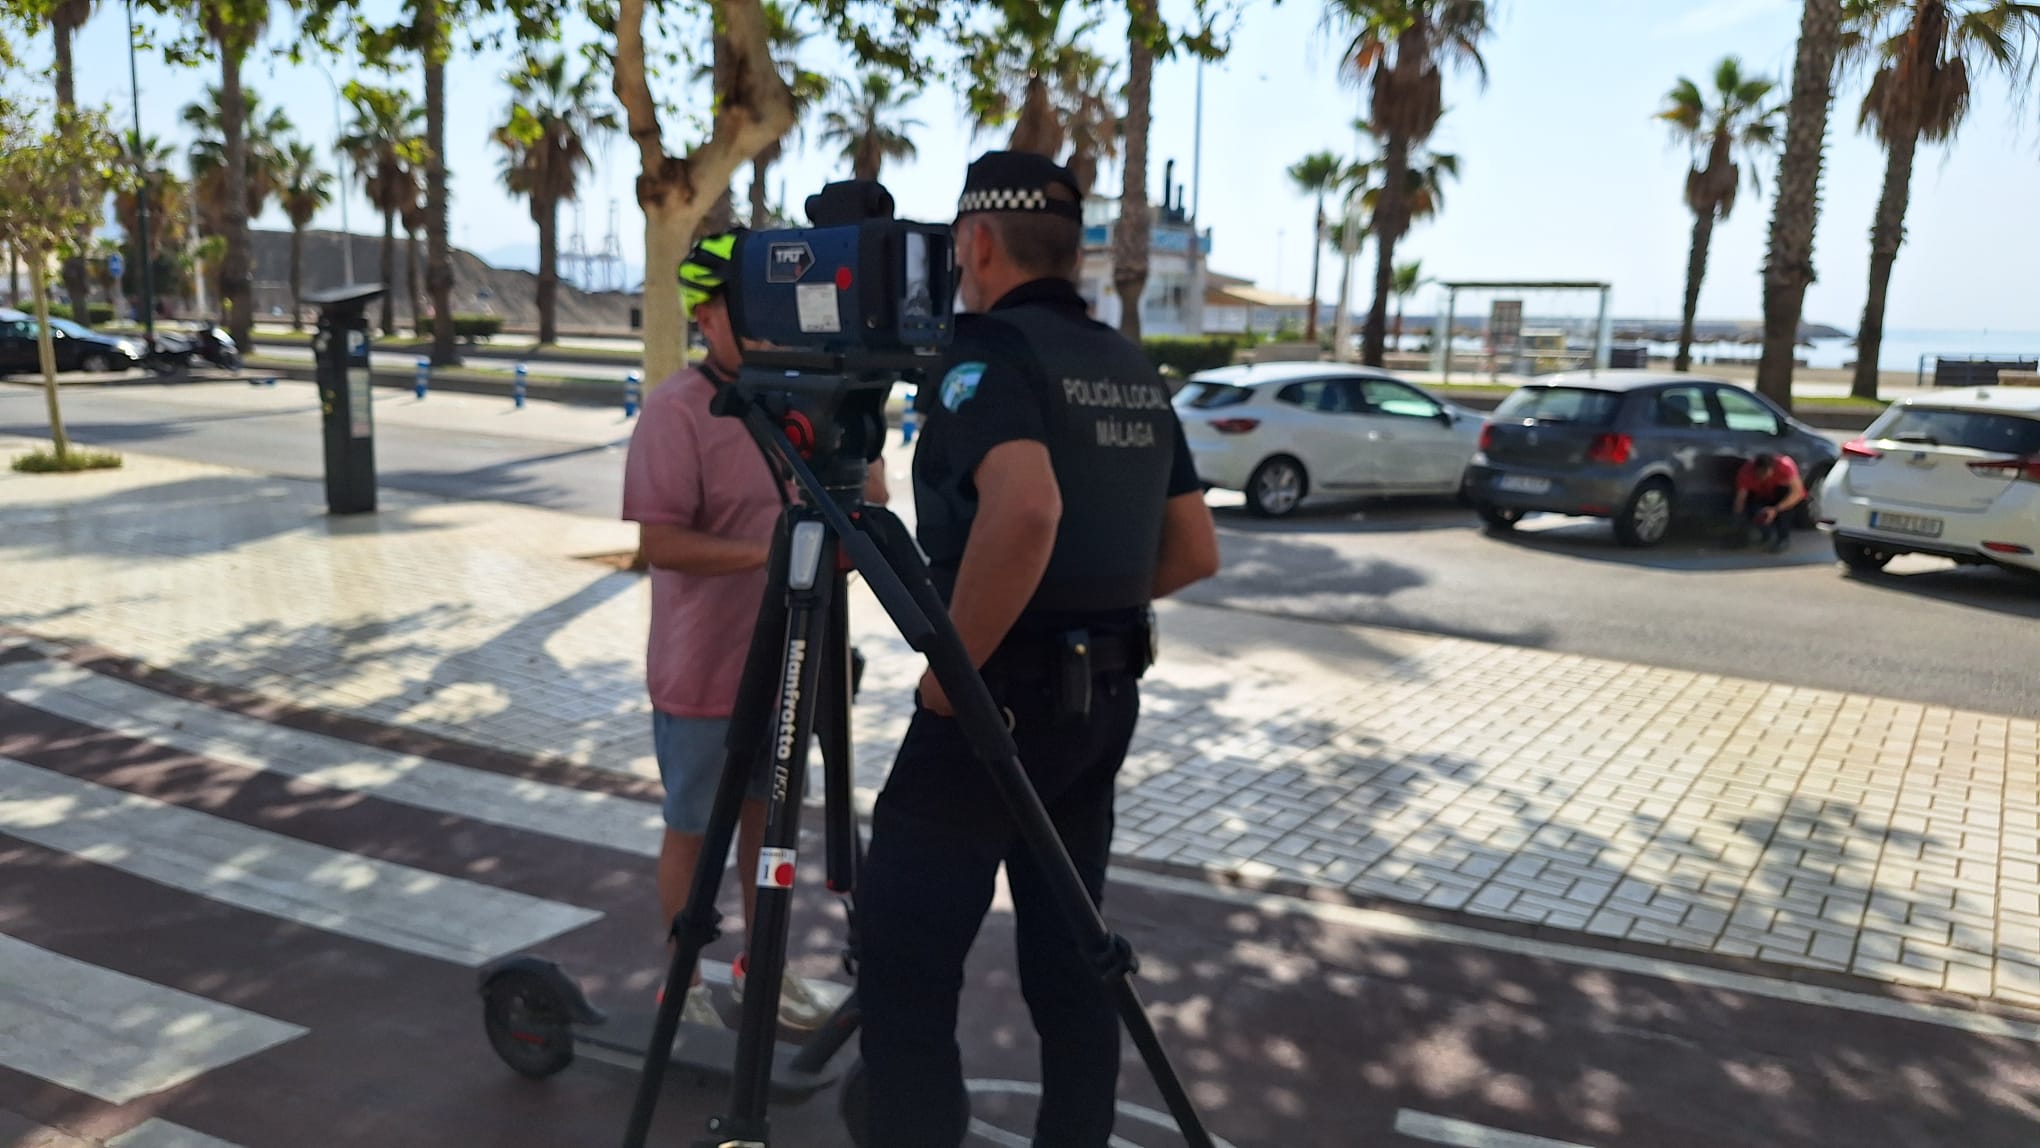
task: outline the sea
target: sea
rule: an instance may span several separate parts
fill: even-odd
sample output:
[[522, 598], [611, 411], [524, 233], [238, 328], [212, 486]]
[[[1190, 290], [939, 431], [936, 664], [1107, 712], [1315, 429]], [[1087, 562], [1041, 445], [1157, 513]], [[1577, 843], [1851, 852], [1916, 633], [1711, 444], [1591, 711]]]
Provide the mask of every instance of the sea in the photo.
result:
[[[1893, 328], [1886, 331], [1879, 353], [1880, 370], [1892, 372], [1922, 371], [1931, 376], [1933, 360], [1940, 358], [1975, 358], [2040, 360], [2040, 330], [1975, 329], [1971, 330]], [[1817, 339], [1798, 349], [1798, 359], [1811, 368], [1843, 368], [1857, 361], [1857, 349], [1852, 338]], [[1755, 362], [1761, 355], [1761, 346], [1722, 342], [1695, 344], [1694, 357], [1699, 362]], [[1677, 352], [1675, 343], [1649, 343], [1654, 357], [1670, 358]], [[1483, 341], [1462, 336], [1454, 342], [1455, 348], [1478, 352]], [[1406, 337], [1404, 341], [1414, 350], [1419, 340]]]

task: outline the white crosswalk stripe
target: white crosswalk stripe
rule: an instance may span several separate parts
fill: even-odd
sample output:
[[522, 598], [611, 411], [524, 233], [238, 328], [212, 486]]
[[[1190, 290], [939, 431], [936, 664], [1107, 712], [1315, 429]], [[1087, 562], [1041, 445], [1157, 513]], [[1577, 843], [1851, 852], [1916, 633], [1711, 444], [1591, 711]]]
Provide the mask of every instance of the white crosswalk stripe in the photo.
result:
[[658, 809], [648, 803], [467, 768], [276, 725], [57, 662], [39, 661], [0, 666], [0, 695], [79, 723], [201, 755], [222, 763], [288, 775], [337, 789], [366, 793], [390, 801], [562, 839], [652, 857], [658, 853], [662, 824]]
[[0, 1065], [112, 1103], [123, 1103], [180, 1084], [201, 1074], [305, 1034], [303, 1028], [84, 962], [0, 934]]
[[600, 918], [594, 911], [324, 847], [145, 797], [123, 793], [0, 756], [0, 832], [217, 901], [405, 951], [474, 967]]

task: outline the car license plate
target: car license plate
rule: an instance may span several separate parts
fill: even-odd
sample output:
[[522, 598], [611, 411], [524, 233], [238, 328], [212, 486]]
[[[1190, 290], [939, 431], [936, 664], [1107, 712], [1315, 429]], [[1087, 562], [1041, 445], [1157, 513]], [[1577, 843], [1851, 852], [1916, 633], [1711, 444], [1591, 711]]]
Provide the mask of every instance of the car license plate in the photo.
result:
[[1871, 512], [1870, 521], [1871, 528], [1890, 532], [1932, 538], [1939, 538], [1943, 531], [1943, 520], [1936, 518], [1918, 515], [1884, 512]]
[[1551, 480], [1541, 477], [1521, 475], [1502, 475], [1496, 483], [1497, 489], [1508, 492], [1538, 495], [1547, 493], [1551, 487]]

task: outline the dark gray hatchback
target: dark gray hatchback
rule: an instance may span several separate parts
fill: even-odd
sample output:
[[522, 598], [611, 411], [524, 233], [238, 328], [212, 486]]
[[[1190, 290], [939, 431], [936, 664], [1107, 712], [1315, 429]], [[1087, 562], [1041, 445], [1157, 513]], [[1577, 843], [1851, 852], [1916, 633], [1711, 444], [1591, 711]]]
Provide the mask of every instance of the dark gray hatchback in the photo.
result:
[[[1543, 512], [1611, 518], [1618, 541], [1630, 546], [1652, 546], [1665, 539], [1676, 517], [1723, 521], [1732, 506], [1736, 472], [1744, 461], [1763, 451], [1788, 456], [1798, 465], [1812, 500], [1840, 451], [1830, 440], [1750, 391], [1726, 380], [1653, 372], [1612, 372], [1556, 374], [1517, 389], [1490, 416], [1466, 475], [1465, 494], [1490, 529], [1510, 530], [1525, 514]], [[1799, 517], [1808, 525], [1818, 516], [1810, 505]]]

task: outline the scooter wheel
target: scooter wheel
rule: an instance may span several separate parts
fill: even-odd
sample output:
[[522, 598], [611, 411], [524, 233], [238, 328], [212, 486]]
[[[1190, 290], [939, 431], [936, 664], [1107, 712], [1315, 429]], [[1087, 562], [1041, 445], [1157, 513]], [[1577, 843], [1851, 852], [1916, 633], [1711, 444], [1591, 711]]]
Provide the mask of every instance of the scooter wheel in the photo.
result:
[[864, 1148], [868, 1107], [867, 1079], [865, 1067], [860, 1058], [851, 1064], [841, 1081], [839, 1096], [839, 1113], [856, 1148]]
[[512, 969], [497, 976], [484, 991], [484, 1022], [489, 1041], [500, 1058], [517, 1073], [533, 1079], [543, 1079], [564, 1070], [575, 1057], [569, 1005], [543, 977]]

